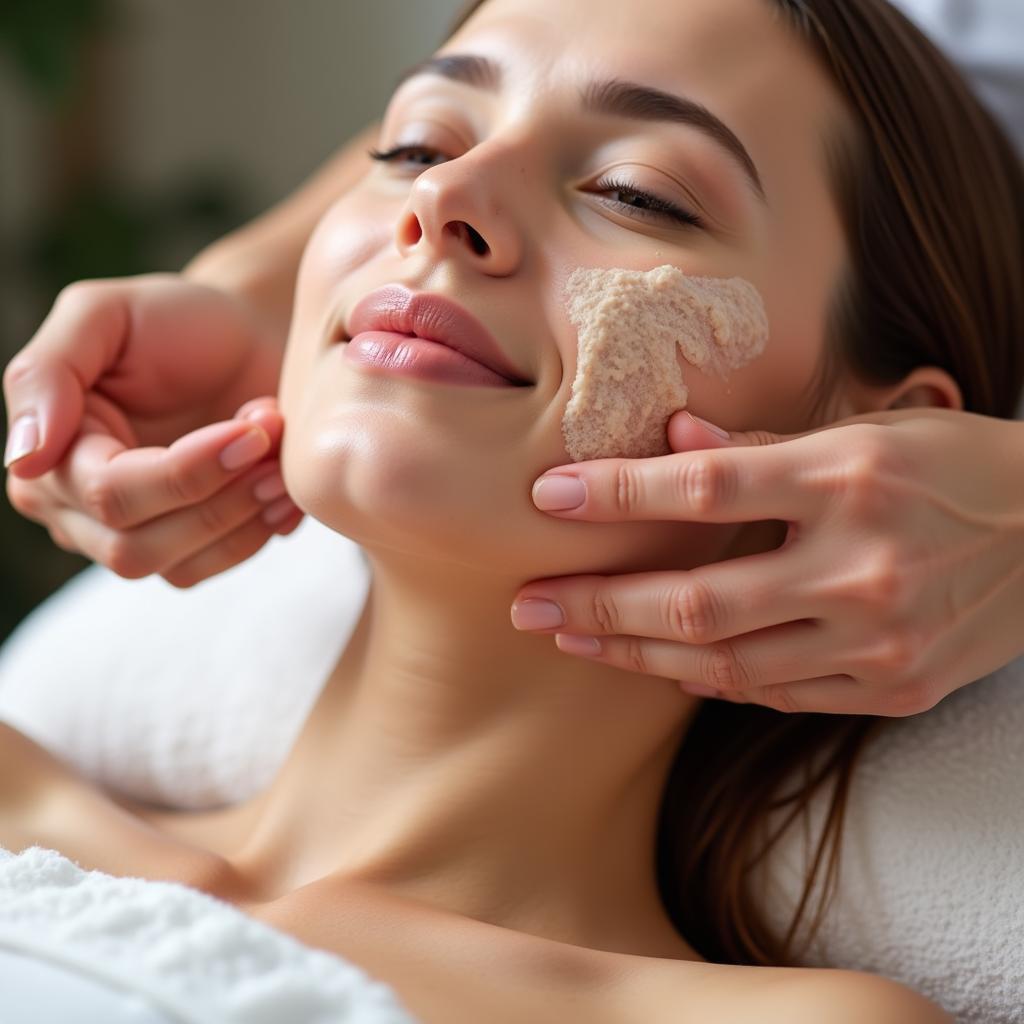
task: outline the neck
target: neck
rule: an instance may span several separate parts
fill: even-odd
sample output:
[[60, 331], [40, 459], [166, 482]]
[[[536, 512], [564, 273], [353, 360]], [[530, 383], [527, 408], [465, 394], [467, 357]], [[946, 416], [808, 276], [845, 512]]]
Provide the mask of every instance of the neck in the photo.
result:
[[264, 795], [257, 828], [244, 855], [252, 864], [274, 865], [281, 885], [291, 888], [325, 876], [376, 881], [417, 899], [481, 920], [574, 944], [654, 955], [679, 941], [661, 908], [653, 872], [656, 823], [666, 776], [696, 704], [670, 681], [632, 674], [558, 652], [552, 637], [517, 633], [508, 612], [521, 580], [486, 578], [462, 567], [428, 566], [377, 552], [370, 555], [374, 578], [361, 619], [277, 780]]

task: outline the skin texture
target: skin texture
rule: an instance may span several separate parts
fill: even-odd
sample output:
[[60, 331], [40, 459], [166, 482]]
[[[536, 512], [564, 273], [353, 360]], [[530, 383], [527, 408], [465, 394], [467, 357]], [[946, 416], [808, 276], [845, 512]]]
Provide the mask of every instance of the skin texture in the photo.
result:
[[[538, 513], [529, 496], [535, 477], [567, 459], [560, 427], [575, 371], [576, 336], [561, 298], [566, 277], [577, 266], [649, 269], [668, 263], [696, 276], [744, 277], [763, 295], [774, 343], [756, 365], [735, 371], [728, 384], [695, 374], [689, 408], [713, 420], [791, 429], [820, 351], [828, 296], [843, 264], [843, 242], [826, 183], [822, 131], [843, 127], [846, 114], [821, 71], [758, 0], [650, 1], [638, 12], [604, 4], [493, 0], [443, 50], [487, 54], [509, 65], [507, 91], [497, 94], [428, 75], [403, 84], [384, 117], [379, 149], [410, 142], [442, 152], [436, 163], [379, 167], [326, 214], [304, 254], [279, 395], [286, 425], [281, 462], [289, 492], [301, 509], [364, 546], [375, 576], [366, 610], [283, 772], [264, 798], [240, 867], [282, 888], [325, 874], [382, 881], [395, 890], [482, 920], [593, 948], [669, 956], [689, 955], [666, 923], [649, 860], [664, 775], [695, 706], [672, 682], [563, 657], [545, 637], [517, 633], [508, 621], [508, 603], [525, 580], [558, 574], [684, 568], [779, 543], [776, 525], [564, 523]], [[393, 282], [453, 296], [484, 322], [534, 386], [507, 390], [462, 388], [380, 375], [348, 364], [331, 331], [362, 296]], [[583, 80], [610, 73], [688, 95], [712, 108], [746, 144], [759, 168], [770, 205], [759, 202], [730, 158], [692, 128], [580, 114], [577, 96]], [[636, 180], [635, 186], [700, 205], [707, 231], [632, 216], [594, 183], [611, 167]], [[637, 44], [625, 52], [619, 43], [627, 31]], [[481, 253], [466, 225], [487, 242]]]
[[574, 462], [604, 458], [641, 458], [667, 454], [666, 426], [673, 413], [686, 407], [689, 396], [685, 380], [694, 367], [728, 381], [729, 372], [759, 357], [768, 341], [768, 327], [762, 301], [755, 288], [746, 281], [691, 277], [668, 265], [648, 272], [579, 269], [570, 276], [566, 285], [570, 318], [579, 331], [576, 375], [562, 424], [566, 446]]

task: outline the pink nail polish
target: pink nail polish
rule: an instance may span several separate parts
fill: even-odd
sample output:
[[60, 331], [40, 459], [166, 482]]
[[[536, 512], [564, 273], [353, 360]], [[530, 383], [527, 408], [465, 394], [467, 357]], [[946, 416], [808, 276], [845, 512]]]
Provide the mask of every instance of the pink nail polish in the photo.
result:
[[687, 415], [696, 423], [705, 428], [715, 435], [726, 440], [730, 440], [730, 434], [721, 428], [699, 417], [687, 412]]
[[13, 423], [8, 439], [4, 459], [5, 468], [39, 448], [39, 434], [38, 421], [34, 415], [22, 415]]
[[556, 644], [561, 651], [578, 656], [593, 657], [600, 655], [602, 650], [601, 643], [596, 637], [567, 634], [556, 634]]
[[587, 493], [585, 483], [578, 477], [557, 474], [540, 478], [534, 485], [532, 495], [535, 506], [541, 511], [566, 511], [578, 508], [585, 502]]

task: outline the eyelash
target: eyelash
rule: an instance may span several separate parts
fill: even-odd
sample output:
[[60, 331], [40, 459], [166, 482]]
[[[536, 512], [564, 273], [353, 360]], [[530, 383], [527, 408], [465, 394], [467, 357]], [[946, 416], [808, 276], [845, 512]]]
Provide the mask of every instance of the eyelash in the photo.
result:
[[[647, 206], [634, 206], [630, 203], [619, 200], [613, 200], [616, 206], [630, 211], [628, 215], [642, 219], [655, 219], [668, 218], [689, 227], [704, 228], [704, 222], [699, 216], [668, 201], [633, 187], [629, 183], [606, 177], [599, 180], [594, 187], [602, 191], [613, 191], [642, 200]], [[373, 148], [367, 154], [374, 160], [384, 162], [393, 162], [402, 156], [412, 153], [439, 153], [429, 146], [411, 145], [398, 145], [384, 152]]]

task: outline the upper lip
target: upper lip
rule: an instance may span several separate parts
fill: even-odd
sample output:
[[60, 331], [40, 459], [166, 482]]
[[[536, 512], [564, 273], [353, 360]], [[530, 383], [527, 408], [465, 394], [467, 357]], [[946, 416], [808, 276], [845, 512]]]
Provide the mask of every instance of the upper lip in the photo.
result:
[[442, 344], [459, 352], [519, 386], [529, 383], [506, 356], [491, 333], [474, 317], [456, 302], [441, 295], [423, 292], [415, 293], [401, 285], [388, 285], [372, 292], [359, 301], [350, 312], [346, 332], [349, 339], [360, 332], [377, 330], [407, 334]]

